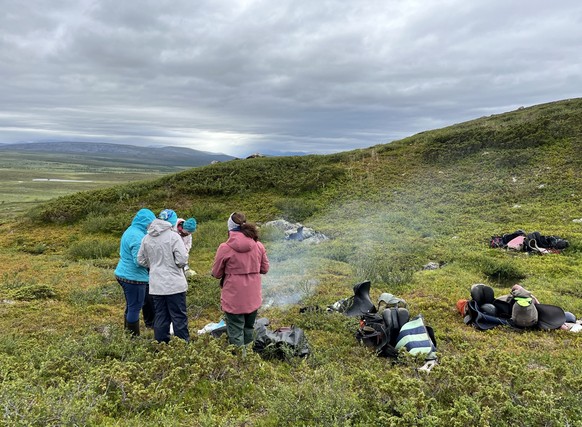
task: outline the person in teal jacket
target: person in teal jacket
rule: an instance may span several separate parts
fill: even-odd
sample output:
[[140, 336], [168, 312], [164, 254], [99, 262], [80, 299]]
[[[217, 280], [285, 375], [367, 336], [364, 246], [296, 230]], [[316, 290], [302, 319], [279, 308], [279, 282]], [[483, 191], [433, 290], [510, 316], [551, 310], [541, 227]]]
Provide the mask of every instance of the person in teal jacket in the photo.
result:
[[120, 259], [114, 272], [116, 279], [123, 289], [126, 302], [126, 306], [124, 315], [125, 319], [125, 327], [134, 335], [140, 335], [139, 318], [139, 314], [144, 302], [147, 291], [149, 279], [149, 274], [148, 269], [140, 265], [137, 261], [137, 255], [141, 245], [142, 239], [146, 236], [148, 227], [156, 217], [154, 213], [148, 209], [140, 209], [134, 217], [130, 226], [126, 229], [121, 238], [120, 247]]

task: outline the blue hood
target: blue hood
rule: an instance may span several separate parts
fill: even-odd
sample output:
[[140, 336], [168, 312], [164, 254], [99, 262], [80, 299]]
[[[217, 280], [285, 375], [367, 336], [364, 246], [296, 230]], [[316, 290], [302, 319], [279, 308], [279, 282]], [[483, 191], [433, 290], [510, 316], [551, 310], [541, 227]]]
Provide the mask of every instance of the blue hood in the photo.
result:
[[115, 270], [115, 275], [125, 279], [143, 282], [148, 282], [149, 279], [148, 270], [142, 266], [137, 261], [137, 255], [143, 238], [147, 232], [147, 226], [155, 220], [155, 215], [150, 209], [140, 209], [137, 213], [132, 221], [132, 223], [123, 234], [120, 243], [120, 259]]
[[144, 233], [147, 232], [147, 228], [153, 221], [156, 217], [154, 213], [150, 210], [145, 208], [139, 210], [132, 221], [132, 226], [135, 226], [142, 230]]

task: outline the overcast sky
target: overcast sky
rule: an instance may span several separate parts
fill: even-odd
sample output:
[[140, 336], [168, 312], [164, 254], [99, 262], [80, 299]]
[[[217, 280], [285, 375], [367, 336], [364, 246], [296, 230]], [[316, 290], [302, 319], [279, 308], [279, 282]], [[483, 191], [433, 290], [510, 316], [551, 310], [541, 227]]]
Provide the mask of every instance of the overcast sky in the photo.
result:
[[172, 145], [242, 156], [257, 152], [274, 154], [294, 152], [329, 153], [385, 143], [423, 131], [535, 104], [582, 96], [582, 0], [467, 1], [365, 0], [151, 0], [127, 1], [111, 0], [0, 0], [0, 143], [55, 140], [111, 142], [150, 145]]

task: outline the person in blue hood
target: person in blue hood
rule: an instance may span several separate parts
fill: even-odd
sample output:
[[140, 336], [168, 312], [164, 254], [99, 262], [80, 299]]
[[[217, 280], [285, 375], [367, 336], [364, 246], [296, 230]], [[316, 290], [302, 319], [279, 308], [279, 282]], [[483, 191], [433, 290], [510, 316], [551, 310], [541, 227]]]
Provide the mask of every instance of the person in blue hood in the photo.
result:
[[134, 217], [130, 226], [126, 229], [121, 238], [120, 247], [120, 259], [114, 272], [116, 279], [123, 289], [126, 301], [126, 306], [124, 315], [125, 319], [125, 328], [129, 330], [131, 334], [137, 336], [140, 334], [139, 320], [139, 313], [143, 306], [147, 290], [149, 279], [149, 274], [148, 269], [140, 265], [137, 260], [137, 256], [143, 239], [147, 233], [147, 229], [156, 217], [154, 213], [148, 209], [140, 209]]

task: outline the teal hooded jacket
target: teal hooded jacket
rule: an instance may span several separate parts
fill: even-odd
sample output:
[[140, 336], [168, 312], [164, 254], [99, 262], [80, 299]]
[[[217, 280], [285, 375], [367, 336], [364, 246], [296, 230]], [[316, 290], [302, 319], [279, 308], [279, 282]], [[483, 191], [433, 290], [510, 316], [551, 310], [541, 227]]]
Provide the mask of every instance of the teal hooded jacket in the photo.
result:
[[138, 264], [137, 260], [137, 256], [142, 240], [147, 233], [147, 228], [156, 217], [154, 213], [148, 209], [140, 209], [133, 219], [131, 224], [122, 235], [120, 246], [120, 259], [115, 270], [115, 276], [120, 278], [134, 281], [145, 282], [149, 282], [149, 276], [148, 269]]

